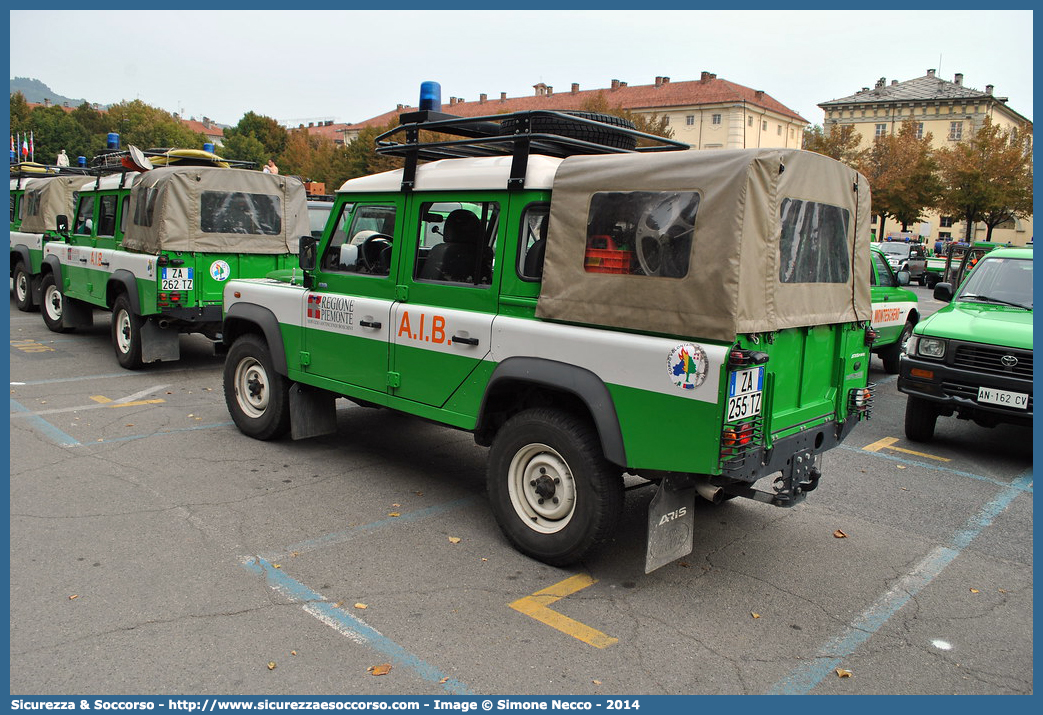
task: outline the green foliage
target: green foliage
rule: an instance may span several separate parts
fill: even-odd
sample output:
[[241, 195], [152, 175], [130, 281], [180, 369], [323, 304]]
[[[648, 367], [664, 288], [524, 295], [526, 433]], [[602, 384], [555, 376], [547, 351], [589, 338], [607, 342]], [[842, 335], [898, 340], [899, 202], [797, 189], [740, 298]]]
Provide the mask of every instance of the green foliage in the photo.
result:
[[262, 163], [266, 163], [267, 159], [277, 157], [284, 152], [289, 132], [274, 119], [249, 111], [243, 116], [235, 127], [228, 128], [224, 133], [226, 140], [233, 136], [251, 137], [258, 141], [264, 147], [264, 151], [267, 155]]
[[897, 133], [876, 138], [871, 148], [857, 155], [856, 168], [869, 179], [872, 192], [872, 210], [874, 214], [892, 218], [899, 222], [904, 230], [923, 216], [925, 209], [935, 206], [942, 188], [937, 175], [937, 164], [931, 146], [932, 136], [929, 132], [921, 138], [916, 137], [917, 123], [908, 119], [901, 124]]
[[830, 125], [828, 133], [818, 124], [804, 130], [803, 145], [804, 149], [825, 155], [854, 167], [858, 165], [864, 150], [860, 150], [860, 136], [855, 131], [854, 125]]
[[222, 147], [218, 150], [221, 156], [229, 159], [254, 162], [258, 168], [266, 163], [270, 155], [260, 141], [253, 137], [237, 134], [229, 135], [226, 132]]
[[121, 148], [133, 145], [143, 148], [200, 148], [207, 141], [205, 135], [191, 131], [169, 113], [161, 109], [149, 106], [140, 100], [132, 100], [110, 106], [105, 116], [110, 132], [119, 132], [121, 139]]
[[[618, 106], [611, 107], [603, 91], [598, 93], [586, 99], [581, 107], [581, 111], [594, 112], [619, 117], [631, 121], [637, 130], [646, 133], [665, 138], [673, 138], [673, 132], [668, 123], [668, 117], [654, 112], [650, 114], [636, 113]], [[641, 139], [639, 146], [652, 143]]]

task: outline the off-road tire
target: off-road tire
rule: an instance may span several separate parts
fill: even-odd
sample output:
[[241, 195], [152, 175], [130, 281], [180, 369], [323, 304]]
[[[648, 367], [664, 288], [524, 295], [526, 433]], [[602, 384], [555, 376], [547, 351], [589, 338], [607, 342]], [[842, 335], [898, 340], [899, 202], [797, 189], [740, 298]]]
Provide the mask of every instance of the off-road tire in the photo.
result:
[[13, 272], [13, 286], [16, 305], [19, 311], [26, 312], [31, 312], [37, 307], [34, 302], [32, 294], [32, 277], [26, 269], [23, 262], [19, 261], [16, 265]]
[[144, 363], [142, 358], [141, 331], [144, 319], [133, 311], [127, 293], [120, 293], [114, 301], [111, 316], [111, 339], [117, 360], [122, 367], [133, 370], [141, 368]]
[[889, 374], [898, 374], [900, 367], [900, 356], [903, 354], [905, 346], [913, 332], [914, 326], [913, 322], [906, 322], [902, 332], [898, 340], [894, 343], [881, 350], [879, 354], [885, 370]]
[[[530, 132], [535, 133], [547, 133], [590, 142], [609, 147], [631, 150], [636, 147], [636, 137], [615, 132], [609, 129], [583, 123], [570, 121], [559, 117], [538, 115], [530, 117]], [[616, 116], [593, 112], [570, 111], [563, 114], [593, 120], [605, 125], [634, 129], [635, 125], [630, 121]], [[519, 119], [504, 119], [501, 123], [501, 134], [512, 135], [516, 133]]]
[[290, 429], [289, 392], [290, 380], [275, 371], [269, 348], [264, 339], [254, 334], [245, 334], [237, 339], [229, 350], [224, 363], [223, 382], [226, 404], [233, 421], [242, 433], [259, 440], [273, 440], [285, 435]]
[[521, 552], [549, 565], [564, 566], [577, 562], [612, 535], [618, 523], [622, 509], [624, 490], [621, 468], [605, 459], [596, 430], [589, 420], [556, 409], [534, 408], [516, 414], [501, 427], [493, 441], [488, 460], [487, 489], [493, 513], [504, 535]]
[[41, 302], [41, 312], [44, 322], [51, 331], [59, 333], [69, 332], [73, 329], [65, 326], [63, 318], [63, 309], [65, 298], [52, 272], [47, 272], [42, 279]]
[[907, 438], [912, 441], [925, 443], [931, 441], [934, 435], [937, 419], [939, 415], [938, 408], [931, 401], [916, 397], [908, 396], [905, 415], [905, 433]]

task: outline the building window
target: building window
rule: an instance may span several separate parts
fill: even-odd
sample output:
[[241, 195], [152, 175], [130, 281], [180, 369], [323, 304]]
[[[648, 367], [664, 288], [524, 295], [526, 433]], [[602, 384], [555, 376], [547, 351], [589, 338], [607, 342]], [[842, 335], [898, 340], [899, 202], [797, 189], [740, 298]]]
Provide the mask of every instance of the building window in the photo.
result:
[[875, 134], [876, 138], [880, 138], [887, 135], [887, 127], [886, 123], [879, 123], [875, 125]]
[[780, 136], [782, 135], [782, 125], [777, 125], [777, 135]]
[[720, 125], [722, 122], [722, 115], [718, 113], [714, 113], [716, 114], [712, 114], [712, 125]]
[[768, 123], [765, 119], [762, 123], [762, 131], [767, 131], [768, 127]]
[[958, 141], [962, 139], [962, 130], [963, 122], [959, 121], [950, 122], [950, 128], [949, 139], [951, 140]]
[[751, 127], [753, 126], [754, 122], [754, 118], [755, 117], [752, 116], [748, 117], [748, 126]]
[[916, 130], [915, 135], [916, 139], [921, 140], [923, 139], [924, 124], [920, 121], [916, 126]]
[[939, 232], [939, 239], [945, 241], [951, 240], [951, 233], [949, 232]]
[[695, 116], [693, 115], [687, 115], [686, 118], [686, 125], [689, 126], [693, 126], [695, 122]]
[[669, 125], [670, 123], [670, 118], [669, 116], [665, 116], [664, 115], [663, 120], [664, 125]]
[[940, 219], [940, 227], [948, 228], [953, 226], [953, 217], [947, 216], [942, 216]]

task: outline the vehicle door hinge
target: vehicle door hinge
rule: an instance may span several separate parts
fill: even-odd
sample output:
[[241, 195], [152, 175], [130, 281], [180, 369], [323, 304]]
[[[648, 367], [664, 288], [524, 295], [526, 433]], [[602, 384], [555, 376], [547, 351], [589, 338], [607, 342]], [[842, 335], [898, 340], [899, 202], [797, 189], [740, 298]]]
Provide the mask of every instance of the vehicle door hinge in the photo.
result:
[[400, 387], [401, 383], [401, 376], [399, 372], [388, 371], [386, 381], [388, 387], [392, 388], [396, 388]]
[[299, 362], [302, 367], [310, 365], [311, 359], [310, 352], [304, 351], [299, 351]]
[[403, 302], [408, 302], [408, 286], [400, 284], [398, 284], [395, 291], [397, 300]]

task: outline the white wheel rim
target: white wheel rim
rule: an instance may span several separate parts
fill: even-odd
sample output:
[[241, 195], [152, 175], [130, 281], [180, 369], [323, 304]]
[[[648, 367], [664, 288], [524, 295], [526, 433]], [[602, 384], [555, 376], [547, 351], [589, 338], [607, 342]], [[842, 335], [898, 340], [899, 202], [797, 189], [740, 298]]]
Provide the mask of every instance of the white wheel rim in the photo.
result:
[[535, 443], [519, 449], [512, 460], [507, 475], [509, 499], [519, 517], [530, 529], [543, 534], [557, 533], [567, 526], [575, 514], [576, 498], [575, 480], [567, 463], [559, 453], [545, 444]]
[[60, 321], [62, 317], [62, 295], [56, 286], [50, 285], [44, 297], [44, 304], [48, 317], [55, 322]]
[[25, 302], [28, 291], [28, 275], [23, 271], [19, 271], [16, 275], [15, 285], [16, 297], [19, 302]]
[[117, 346], [122, 354], [126, 354], [130, 352], [132, 341], [132, 326], [129, 313], [124, 310], [120, 310], [117, 316], [117, 325], [116, 338]]
[[238, 403], [243, 412], [251, 418], [259, 418], [263, 416], [267, 408], [269, 399], [269, 387], [266, 372], [261, 364], [255, 358], [244, 358], [237, 364], [233, 382]]

